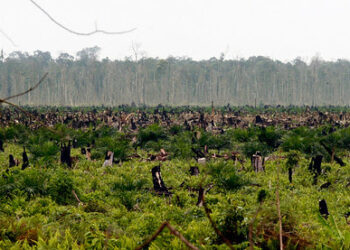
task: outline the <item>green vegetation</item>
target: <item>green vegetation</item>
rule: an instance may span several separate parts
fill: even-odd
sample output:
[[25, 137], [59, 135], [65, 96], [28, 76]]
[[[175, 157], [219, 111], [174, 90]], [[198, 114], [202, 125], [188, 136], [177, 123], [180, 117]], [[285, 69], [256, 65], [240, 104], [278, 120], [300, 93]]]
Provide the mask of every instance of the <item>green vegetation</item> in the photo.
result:
[[[72, 129], [65, 125], [33, 130], [19, 125], [0, 128], [0, 137], [4, 142], [5, 152], [0, 152], [0, 249], [134, 249], [150, 238], [163, 222], [167, 221], [190, 242], [201, 249], [227, 249], [223, 239], [215, 233], [206, 215], [204, 208], [197, 205], [200, 187], [205, 189], [205, 203], [211, 211], [210, 215], [217, 227], [236, 249], [249, 249], [249, 233], [250, 229], [255, 249], [277, 249], [279, 245], [279, 220], [276, 205], [276, 189], [279, 191], [283, 230], [283, 242], [286, 249], [350, 249], [350, 227], [346, 218], [350, 211], [350, 179], [349, 156], [350, 127], [332, 131], [328, 125], [313, 129], [301, 127], [288, 131], [278, 127], [267, 127], [251, 126], [247, 129], [238, 129], [225, 128], [224, 132], [216, 134], [197, 128], [191, 131], [177, 125], [163, 128], [160, 124], [153, 124], [136, 132], [126, 129], [122, 131], [104, 126], [82, 129]], [[153, 190], [151, 169], [160, 164], [158, 160], [150, 160], [149, 155], [158, 153], [161, 148], [169, 154], [166, 161], [160, 162], [163, 181], [171, 193], [171, 197], [157, 195]], [[182, 249], [186, 246], [166, 229], [149, 245], [149, 249]], [[61, 143], [65, 143], [76, 138], [78, 148], [72, 148], [73, 166], [69, 168], [59, 163]], [[30, 167], [21, 171], [21, 165], [8, 168], [9, 153], [20, 160], [24, 145], [29, 155]], [[251, 165], [250, 156], [257, 151], [270, 158], [265, 163], [265, 171], [256, 173]], [[313, 173], [309, 171], [310, 159], [319, 154], [323, 155], [322, 171], [315, 184]], [[206, 145], [209, 151], [206, 164], [197, 164], [193, 149], [204, 151]], [[107, 150], [114, 152], [116, 163], [111, 167], [103, 167], [104, 157]], [[328, 220], [321, 216], [318, 208], [321, 199], [326, 199], [329, 213]], [[79, 147], [91, 147], [92, 161], [85, 158]], [[239, 152], [239, 161], [218, 156], [231, 155], [232, 151]], [[197, 165], [201, 174], [191, 177], [189, 168]], [[347, 166], [341, 166], [334, 160], [336, 156], [343, 159]], [[293, 171], [293, 181], [289, 179], [289, 171]], [[320, 186], [327, 182], [331, 183], [326, 188]]]

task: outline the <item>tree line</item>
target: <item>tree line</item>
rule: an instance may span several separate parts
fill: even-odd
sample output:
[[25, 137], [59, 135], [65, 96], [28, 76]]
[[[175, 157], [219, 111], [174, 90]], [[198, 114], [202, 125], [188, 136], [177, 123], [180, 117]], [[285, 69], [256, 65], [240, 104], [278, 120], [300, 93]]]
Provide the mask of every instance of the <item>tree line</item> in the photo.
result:
[[171, 57], [164, 59], [141, 57], [128, 57], [123, 60], [98, 59], [100, 47], [84, 48], [74, 56], [62, 52], [55, 60], [49, 52], [36, 51], [31, 55], [19, 51], [13, 52], [6, 57], [1, 54], [0, 61], [0, 94], [3, 98], [25, 90], [36, 83], [45, 72], [49, 72], [49, 76], [44, 84], [40, 85], [38, 89], [13, 101], [22, 105], [84, 106], [115, 106], [123, 104], [136, 105], [194, 105], [207, 106], [212, 103], [223, 106], [228, 104], [236, 106], [251, 105], [273, 105], [346, 106], [350, 104], [350, 94], [348, 90], [350, 86], [350, 62], [346, 60], [341, 60], [330, 62], [315, 58], [308, 64], [299, 59], [286, 63], [261, 56], [245, 59], [227, 60], [223, 57], [197, 61], [184, 57], [179, 58]]

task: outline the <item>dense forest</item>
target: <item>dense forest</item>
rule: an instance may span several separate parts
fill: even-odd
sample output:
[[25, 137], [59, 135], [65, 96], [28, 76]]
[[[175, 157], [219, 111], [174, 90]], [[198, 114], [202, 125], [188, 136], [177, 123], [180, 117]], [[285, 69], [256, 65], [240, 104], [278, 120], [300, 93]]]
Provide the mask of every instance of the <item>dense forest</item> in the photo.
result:
[[222, 57], [199, 61], [195, 61], [189, 58], [179, 58], [171, 57], [164, 59], [140, 57], [136, 54], [132, 57], [113, 61], [107, 58], [98, 61], [99, 47], [85, 48], [78, 52], [75, 57], [63, 52], [56, 58], [52, 58], [49, 52], [36, 51], [33, 55], [21, 52], [13, 52], [6, 57], [0, 55], [0, 95], [4, 97], [23, 91], [34, 85], [45, 72], [50, 72], [46, 82], [35, 91], [19, 98], [13, 102], [23, 105], [45, 105], [90, 106], [95, 105], [114, 106], [122, 104], [149, 105], [165, 104], [170, 105], [208, 105], [212, 102], [216, 105], [224, 105], [229, 104], [237, 106], [246, 105], [304, 105], [321, 106], [334, 105], [345, 106], [350, 104], [350, 92], [346, 91], [350, 85], [350, 62], [345, 60], [339, 60], [335, 62], [326, 62], [316, 57], [308, 64], [299, 59], [286, 63], [264, 57], [252, 57], [248, 59], [232, 60], [227, 60]]

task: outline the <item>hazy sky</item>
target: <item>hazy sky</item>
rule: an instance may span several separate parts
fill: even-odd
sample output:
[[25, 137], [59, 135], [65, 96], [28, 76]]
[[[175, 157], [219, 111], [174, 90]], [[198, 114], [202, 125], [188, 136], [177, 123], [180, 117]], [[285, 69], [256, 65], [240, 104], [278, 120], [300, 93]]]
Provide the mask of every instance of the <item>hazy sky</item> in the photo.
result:
[[73, 55], [83, 48], [97, 46], [102, 47], [101, 56], [121, 59], [132, 54], [131, 46], [133, 42], [140, 45], [140, 51], [144, 51], [146, 56], [165, 58], [169, 56], [186, 56], [196, 59], [208, 59], [212, 57], [219, 57], [223, 51], [228, 59], [261, 55], [284, 61], [291, 60], [297, 57], [307, 60], [318, 54], [324, 59], [333, 60], [340, 58], [350, 59], [350, 0], [344, 0], [229, 0], [138, 0], [35, 0], [57, 20], [75, 31], [86, 32], [94, 30], [96, 22], [98, 28], [110, 31], [126, 30], [136, 27], [134, 32], [122, 35], [105, 35], [101, 34], [85, 37], [71, 34], [56, 25], [28, 0], [0, 0], [0, 29], [8, 35], [18, 46], [14, 47], [0, 32], [0, 47], [7, 53], [16, 50], [32, 52], [35, 50], [50, 51], [54, 57], [61, 52], [67, 52]]

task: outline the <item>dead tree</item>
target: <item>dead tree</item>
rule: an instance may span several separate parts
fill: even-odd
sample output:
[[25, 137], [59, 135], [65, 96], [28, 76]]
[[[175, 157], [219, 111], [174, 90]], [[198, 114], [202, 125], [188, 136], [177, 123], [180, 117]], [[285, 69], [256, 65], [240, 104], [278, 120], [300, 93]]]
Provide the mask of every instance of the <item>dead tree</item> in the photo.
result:
[[160, 195], [164, 195], [169, 196], [170, 194], [169, 190], [168, 189], [165, 185], [163, 181], [161, 176], [160, 165], [153, 168], [152, 169], [152, 178], [155, 192]]

